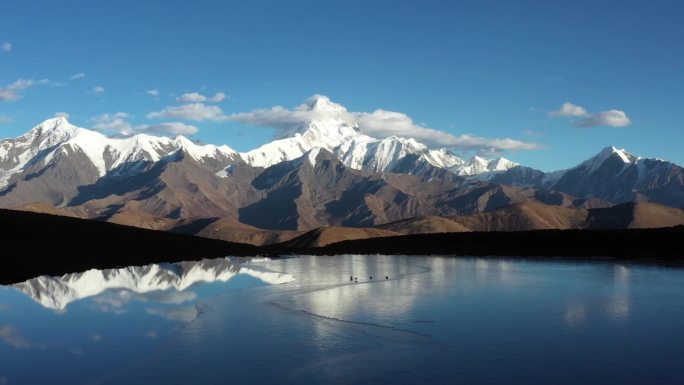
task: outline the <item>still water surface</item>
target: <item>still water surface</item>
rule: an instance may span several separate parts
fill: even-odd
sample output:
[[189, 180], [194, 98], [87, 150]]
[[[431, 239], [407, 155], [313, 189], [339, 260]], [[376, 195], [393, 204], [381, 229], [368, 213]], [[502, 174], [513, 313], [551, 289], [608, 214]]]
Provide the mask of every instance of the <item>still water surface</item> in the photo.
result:
[[608, 263], [410, 256], [367, 256], [345, 255], [333, 257], [306, 256], [276, 260], [235, 258], [86, 272], [57, 278], [42, 277], [10, 287], [0, 287], [0, 384], [261, 384], [316, 384], [320, 383], [393, 384], [432, 383], [457, 384], [567, 384], [590, 383], [613, 384], [684, 384], [684, 270]]

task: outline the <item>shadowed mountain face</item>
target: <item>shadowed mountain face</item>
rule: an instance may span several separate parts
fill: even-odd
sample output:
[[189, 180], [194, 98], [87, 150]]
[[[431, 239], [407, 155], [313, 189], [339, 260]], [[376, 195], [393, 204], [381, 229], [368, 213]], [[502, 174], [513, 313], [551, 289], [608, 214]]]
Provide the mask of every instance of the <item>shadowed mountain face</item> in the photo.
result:
[[684, 168], [669, 162], [658, 159], [646, 159], [634, 156], [624, 150], [608, 147], [595, 156], [568, 170], [545, 174], [539, 171], [523, 167], [516, 167], [487, 178], [490, 182], [539, 188], [560, 191], [577, 197], [590, 198], [599, 198], [616, 204], [635, 201], [650, 201], [674, 207], [684, 207]]
[[266, 170], [253, 180], [252, 185], [263, 195], [262, 199], [239, 210], [239, 221], [256, 227], [278, 229], [296, 229], [305, 230], [327, 225], [351, 227], [367, 227], [406, 218], [427, 215], [452, 215], [469, 214], [497, 209], [511, 204], [530, 201], [537, 202], [547, 202], [553, 200], [555, 205], [574, 206], [578, 203], [574, 198], [558, 193], [551, 198], [544, 194], [540, 194], [534, 189], [496, 185], [451, 178], [431, 178], [427, 181], [422, 177], [404, 174], [372, 173], [347, 168], [329, 152], [321, 151], [315, 157], [281, 163]]
[[[542, 203], [526, 202], [511, 205], [491, 211], [472, 214], [446, 217], [432, 216], [416, 217], [378, 225], [371, 228], [321, 227], [304, 233], [289, 240], [281, 241], [280, 246], [287, 248], [304, 248], [321, 247], [344, 241], [401, 235], [440, 233], [485, 232], [514, 232], [540, 230], [596, 230], [647, 229], [679, 226], [684, 225], [684, 210], [652, 203], [629, 203], [607, 208], [577, 208], [547, 205]], [[229, 241], [233, 238], [223, 238]]]

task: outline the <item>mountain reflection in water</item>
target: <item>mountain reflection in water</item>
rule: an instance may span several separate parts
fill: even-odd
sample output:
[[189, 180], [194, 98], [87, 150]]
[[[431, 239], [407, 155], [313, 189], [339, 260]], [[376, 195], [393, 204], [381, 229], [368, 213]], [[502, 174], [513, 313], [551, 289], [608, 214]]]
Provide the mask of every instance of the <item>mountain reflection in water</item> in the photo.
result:
[[[293, 281], [292, 276], [275, 272], [261, 271], [243, 266], [245, 262], [259, 262], [264, 258], [222, 258], [164, 264], [154, 264], [102, 270], [93, 269], [80, 273], [67, 274], [60, 277], [42, 276], [12, 285], [46, 308], [62, 311], [71, 303], [85, 298], [98, 296], [109, 290], [118, 290], [118, 296], [123, 300], [136, 296], [149, 298], [164, 303], [181, 303], [194, 298], [194, 294], [182, 292], [199, 283], [226, 282], [241, 274], [253, 277], [269, 284], [277, 284]], [[165, 294], [157, 293], [161, 291], [170, 291]]]

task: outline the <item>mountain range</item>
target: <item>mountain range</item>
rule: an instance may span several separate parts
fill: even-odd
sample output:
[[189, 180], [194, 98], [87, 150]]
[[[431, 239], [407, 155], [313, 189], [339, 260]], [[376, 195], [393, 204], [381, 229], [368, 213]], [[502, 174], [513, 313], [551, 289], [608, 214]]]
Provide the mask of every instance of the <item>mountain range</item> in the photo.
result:
[[[425, 228], [505, 230], [535, 228], [533, 222], [525, 222], [521, 208], [532, 209], [542, 218], [557, 215], [557, 211], [573, 212], [577, 221], [551, 221], [553, 228], [589, 228], [589, 212], [628, 203], [639, 202], [638, 216], [645, 211], [663, 213], [663, 206], [674, 208], [661, 223], [671, 224], [684, 204], [684, 168], [664, 160], [640, 158], [616, 147], [606, 147], [595, 156], [567, 170], [547, 173], [517, 164], [504, 158], [486, 159], [475, 156], [465, 161], [447, 149], [434, 149], [411, 138], [395, 137], [376, 139], [361, 133], [355, 123], [345, 119], [346, 108], [320, 96], [305, 107], [316, 117], [280, 138], [248, 152], [238, 152], [227, 146], [200, 145], [180, 135], [174, 139], [143, 134], [114, 139], [95, 131], [76, 127], [63, 118], [48, 119], [18, 138], [0, 141], [0, 207], [52, 213], [259, 244], [282, 242], [323, 226], [373, 228], [377, 231], [393, 231], [391, 223], [414, 221], [413, 229], [430, 217]], [[497, 225], [485, 225], [472, 218], [478, 215]], [[652, 219], [645, 221], [632, 220], [658, 226]]]

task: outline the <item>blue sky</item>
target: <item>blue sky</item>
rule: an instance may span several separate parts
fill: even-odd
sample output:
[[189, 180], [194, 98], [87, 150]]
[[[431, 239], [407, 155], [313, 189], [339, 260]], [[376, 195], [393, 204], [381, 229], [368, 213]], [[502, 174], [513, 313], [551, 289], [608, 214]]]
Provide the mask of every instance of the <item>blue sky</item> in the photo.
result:
[[[503, 149], [504, 157], [545, 171], [569, 167], [594, 154], [607, 145], [622, 147], [637, 155], [664, 158], [684, 165], [682, 127], [684, 76], [684, 5], [677, 1], [465, 1], [457, 2], [435, 1], [190, 1], [35, 1], [0, 2], [0, 137], [15, 137], [58, 112], [66, 112], [74, 124], [86, 127], [98, 126], [111, 134], [122, 122], [132, 130], [158, 132], [168, 128], [189, 134], [190, 138], [246, 150], [272, 139], [275, 130], [230, 119], [180, 119], [178, 115], [150, 118], [150, 113], [187, 104], [177, 100], [182, 94], [195, 92], [207, 97], [200, 103], [207, 112], [220, 110], [221, 117], [279, 105], [292, 109], [313, 94], [324, 94], [353, 112], [396, 111], [409, 116], [417, 127], [427, 127], [459, 137], [465, 134], [487, 141], [510, 138], [525, 145]], [[467, 149], [455, 147], [456, 152], [468, 155]], [[172, 121], [176, 126], [159, 125]]]

